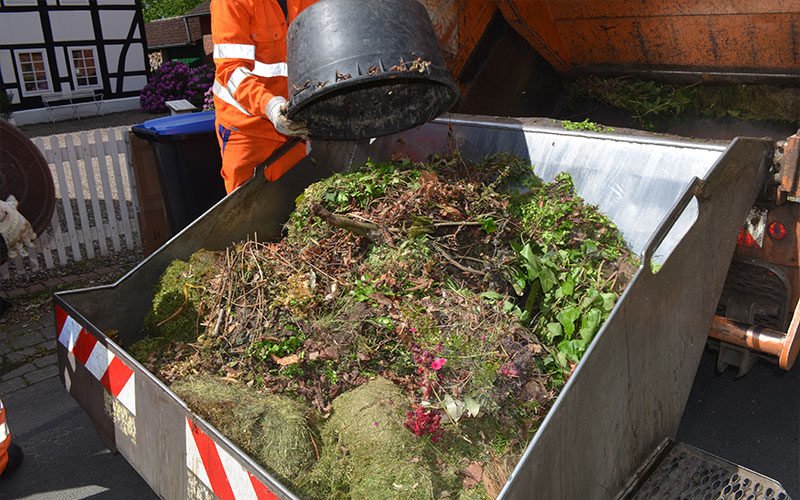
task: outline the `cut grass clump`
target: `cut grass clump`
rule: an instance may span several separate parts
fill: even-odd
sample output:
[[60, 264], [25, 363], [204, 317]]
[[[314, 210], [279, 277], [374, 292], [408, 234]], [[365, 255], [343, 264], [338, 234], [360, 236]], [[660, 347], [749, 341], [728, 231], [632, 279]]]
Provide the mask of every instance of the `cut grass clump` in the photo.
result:
[[331, 499], [420, 500], [434, 498], [434, 482], [431, 460], [431, 450], [427, 449], [424, 441], [417, 439], [404, 428], [403, 416], [410, 407], [401, 390], [391, 382], [383, 378], [376, 378], [362, 386], [339, 396], [333, 402], [333, 413], [322, 429], [324, 453], [316, 468], [309, 476], [306, 487], [315, 500]]
[[167, 267], [153, 293], [152, 307], [144, 321], [147, 337], [131, 347], [130, 351], [140, 362], [152, 353], [161, 354], [173, 342], [192, 342], [197, 339], [199, 328], [199, 316], [207, 312], [201, 306], [205, 298], [210, 296], [208, 291], [209, 281], [217, 274], [219, 253], [201, 250], [192, 255], [188, 262], [175, 260]]
[[193, 411], [204, 418], [233, 442], [282, 480], [293, 480], [314, 463], [315, 457], [308, 409], [302, 403], [286, 396], [271, 394], [261, 394], [245, 386], [209, 376], [196, 376], [177, 381], [170, 387]]

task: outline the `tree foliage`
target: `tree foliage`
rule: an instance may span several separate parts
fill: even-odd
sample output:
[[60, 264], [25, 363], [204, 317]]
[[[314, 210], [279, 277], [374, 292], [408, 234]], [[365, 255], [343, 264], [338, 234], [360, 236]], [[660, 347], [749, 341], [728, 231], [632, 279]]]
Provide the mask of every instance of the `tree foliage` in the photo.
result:
[[142, 5], [144, 21], [147, 22], [164, 18], [174, 17], [183, 15], [203, 2], [203, 0], [142, 0]]

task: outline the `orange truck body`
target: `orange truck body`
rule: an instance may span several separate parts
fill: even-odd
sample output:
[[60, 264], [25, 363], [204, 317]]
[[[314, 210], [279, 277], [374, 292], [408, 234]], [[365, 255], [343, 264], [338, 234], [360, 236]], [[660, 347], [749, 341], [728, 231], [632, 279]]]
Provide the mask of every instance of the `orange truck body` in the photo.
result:
[[561, 74], [588, 72], [625, 73], [639, 72], [677, 77], [684, 75], [703, 78], [740, 81], [750, 79], [777, 79], [796, 82], [800, 71], [800, 3], [796, 0], [648, 0], [421, 0], [428, 10], [453, 74], [458, 78], [493, 16], [497, 13]]

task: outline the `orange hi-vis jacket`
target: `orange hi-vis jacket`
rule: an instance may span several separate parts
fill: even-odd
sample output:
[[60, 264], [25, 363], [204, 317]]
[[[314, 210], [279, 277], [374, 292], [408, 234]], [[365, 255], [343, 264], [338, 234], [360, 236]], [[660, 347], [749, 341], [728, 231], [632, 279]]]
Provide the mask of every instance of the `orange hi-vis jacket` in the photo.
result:
[[[284, 142], [288, 139], [276, 130], [265, 114], [266, 105], [273, 97], [282, 96], [288, 99], [288, 85], [286, 55], [287, 18], [277, 0], [212, 0], [210, 5], [216, 74], [213, 86], [214, 100], [217, 121], [230, 130], [238, 131], [247, 136], [268, 138], [277, 141]], [[305, 8], [317, 0], [287, 0], [287, 14], [289, 23]]]

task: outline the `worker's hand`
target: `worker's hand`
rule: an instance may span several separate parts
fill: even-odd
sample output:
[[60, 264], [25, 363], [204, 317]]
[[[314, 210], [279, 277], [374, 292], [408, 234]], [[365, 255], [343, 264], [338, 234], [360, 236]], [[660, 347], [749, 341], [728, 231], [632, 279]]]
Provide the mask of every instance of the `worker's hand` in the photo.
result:
[[4, 240], [7, 247], [8, 258], [14, 258], [18, 256], [28, 256], [26, 248], [32, 248], [36, 236], [28, 220], [21, 214], [17, 210], [18, 202], [14, 196], [10, 195], [6, 201], [0, 201], [0, 235]]
[[271, 99], [267, 105], [265, 111], [268, 118], [273, 124], [278, 132], [284, 135], [289, 136], [308, 137], [310, 132], [305, 123], [292, 121], [288, 119], [287, 115], [288, 107], [288, 103], [286, 99], [281, 96], [276, 96]]

